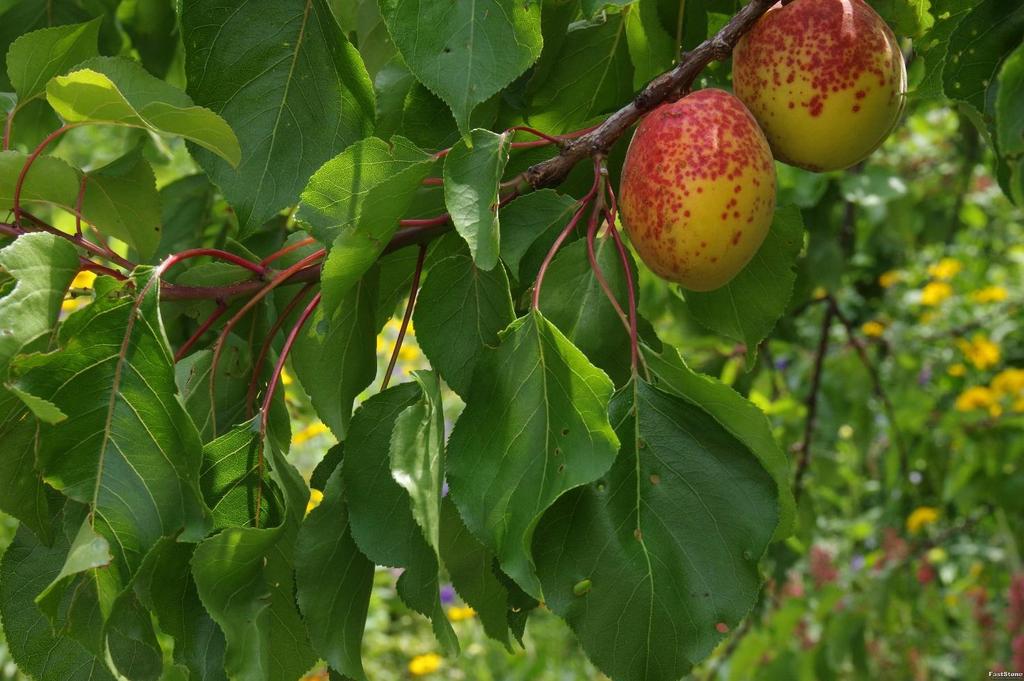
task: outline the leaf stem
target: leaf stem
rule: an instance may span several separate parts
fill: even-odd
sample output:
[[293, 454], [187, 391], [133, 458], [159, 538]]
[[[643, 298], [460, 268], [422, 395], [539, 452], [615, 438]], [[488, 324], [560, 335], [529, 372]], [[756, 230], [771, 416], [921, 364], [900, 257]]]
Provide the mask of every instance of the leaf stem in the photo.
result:
[[196, 330], [182, 345], [174, 356], [174, 362], [176, 363], [182, 360], [188, 353], [188, 352], [195, 344], [224, 314], [229, 307], [222, 301], [218, 303], [215, 310]]
[[261, 370], [274, 339], [284, 323], [301, 301], [305, 294], [314, 287], [315, 282], [309, 282], [296, 293], [277, 317], [265, 337], [258, 355], [253, 364], [252, 371], [246, 398], [246, 412], [248, 417], [254, 415], [252, 411]]
[[386, 390], [395, 367], [411, 318], [418, 292], [420, 280], [427, 250], [426, 244], [420, 244], [419, 251], [410, 287], [410, 291], [403, 319], [389, 363], [381, 384], [380, 391]]
[[64, 133], [73, 128], [78, 127], [79, 123], [70, 123], [62, 126], [45, 137], [28, 156], [20, 171], [14, 188], [13, 199], [13, 210], [15, 218], [15, 222], [20, 224], [20, 218], [21, 214], [20, 201], [25, 179], [31, 167], [35, 161], [50, 144], [61, 137]]

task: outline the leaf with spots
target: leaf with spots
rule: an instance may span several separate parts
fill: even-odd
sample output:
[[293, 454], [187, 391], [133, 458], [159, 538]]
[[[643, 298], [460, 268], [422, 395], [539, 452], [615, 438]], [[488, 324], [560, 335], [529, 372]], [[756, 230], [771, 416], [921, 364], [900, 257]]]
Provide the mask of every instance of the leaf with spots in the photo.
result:
[[986, 92], [996, 77], [1000, 65], [1008, 54], [1019, 45], [1024, 34], [1024, 6], [1016, 0], [984, 0], [962, 18], [950, 37], [947, 55], [943, 72], [943, 83], [946, 96], [952, 99], [969, 103], [979, 113], [990, 113], [986, 103]]
[[567, 491], [593, 481], [609, 470], [618, 449], [618, 441], [608, 421], [608, 401], [613, 390], [612, 382], [537, 310], [510, 324], [497, 348], [488, 351], [478, 365], [463, 411], [448, 442], [448, 478], [453, 498], [468, 529], [498, 556], [502, 569], [528, 594], [539, 598], [540, 590], [530, 554], [530, 542], [537, 522], [545, 510]]
[[803, 246], [804, 227], [799, 208], [788, 206], [777, 210], [770, 230], [759, 250], [734, 279], [721, 288], [708, 292], [685, 291], [684, 295], [690, 311], [699, 322], [714, 332], [746, 345], [747, 366], [751, 367], [756, 356], [758, 344], [768, 335], [785, 312], [791, 298], [796, 277], [795, 264]]
[[611, 419], [624, 446], [614, 465], [603, 479], [565, 495], [542, 518], [533, 541], [533, 551], [547, 606], [568, 622], [595, 666], [618, 681], [675, 681], [712, 652], [726, 628], [734, 628], [754, 605], [761, 584], [758, 563], [769, 542], [778, 519], [775, 483], [749, 450], [705, 412], [689, 402], [636, 379], [616, 394], [611, 405]]
[[524, 72], [540, 55], [542, 44], [540, 25], [540, 4], [518, 0], [477, 0], [473, 2], [438, 2], [434, 0], [380, 0], [380, 9], [390, 34], [409, 68], [419, 81], [448, 104], [462, 133], [467, 134], [470, 128], [470, 116], [476, 107], [504, 88]]
[[277, 212], [295, 202], [312, 174], [328, 160], [371, 132], [375, 109], [372, 85], [359, 55], [340, 30], [325, 0], [256, 0], [216, 3], [205, 0], [184, 0], [180, 12], [185, 49], [188, 90], [197, 103], [219, 113], [237, 132], [242, 153], [237, 169], [206, 151], [196, 149], [195, 157], [236, 210], [243, 237], [252, 233]]

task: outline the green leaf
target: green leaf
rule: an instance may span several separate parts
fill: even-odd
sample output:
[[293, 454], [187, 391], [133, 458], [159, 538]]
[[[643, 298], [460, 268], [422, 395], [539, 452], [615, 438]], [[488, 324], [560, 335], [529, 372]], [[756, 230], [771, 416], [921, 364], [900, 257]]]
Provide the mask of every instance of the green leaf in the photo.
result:
[[950, 38], [960, 21], [981, 0], [932, 0], [932, 11], [935, 21], [931, 29], [920, 39], [914, 41], [916, 57], [924, 63], [926, 72], [924, 78], [912, 92], [915, 97], [923, 99], [944, 100], [945, 96], [943, 89], [943, 72], [947, 57]]
[[13, 385], [9, 385], [5, 387], [11, 394], [15, 396], [29, 409], [34, 416], [42, 422], [48, 424], [53, 425], [67, 419], [67, 415], [62, 412], [57, 406], [48, 401], [22, 391]]
[[36, 601], [40, 608], [52, 617], [56, 617], [65, 590], [72, 580], [81, 573], [85, 573], [95, 569], [109, 566], [113, 559], [108, 541], [102, 536], [96, 533], [89, 521], [82, 523], [68, 550], [60, 571], [51, 583], [37, 596]]
[[[80, 173], [62, 160], [51, 156], [41, 156], [36, 159], [25, 177], [20, 198], [22, 207], [27, 207], [33, 204], [55, 204], [70, 210], [74, 210], [80, 183]], [[15, 151], [0, 151], [0, 204], [6, 209], [13, 208], [13, 198], [18, 176], [27, 158], [26, 154]]]
[[7, 71], [10, 81], [19, 97], [19, 107], [28, 100], [44, 93], [48, 81], [55, 76], [65, 73], [78, 64], [98, 55], [97, 46], [100, 24], [98, 18], [85, 23], [45, 28], [22, 35], [12, 43], [7, 52]]
[[376, 377], [376, 334], [377, 274], [374, 270], [355, 285], [331, 316], [322, 304], [309, 320], [293, 347], [290, 357], [298, 379], [309, 396], [320, 419], [329, 426], [339, 440], [346, 438], [354, 400]]
[[361, 645], [373, 582], [374, 566], [359, 550], [352, 537], [348, 515], [343, 496], [341, 469], [337, 467], [326, 483], [323, 502], [310, 513], [300, 530], [297, 541], [295, 563], [298, 602], [306, 622], [314, 648], [337, 671], [358, 681], [366, 680], [361, 658]]
[[21, 671], [38, 679], [59, 679], [63, 681], [113, 681], [114, 677], [108, 671], [102, 659], [95, 657], [75, 639], [52, 630], [49, 623], [34, 601], [36, 595], [57, 576], [70, 545], [70, 538], [63, 534], [63, 516], [58, 514], [47, 534], [56, 534], [57, 538], [52, 546], [45, 545], [24, 526], [20, 529], [0, 562], [0, 614], [11, 657]]
[[1017, 48], [1006, 60], [1000, 72], [998, 90], [995, 108], [995, 123], [998, 153], [1003, 162], [1011, 168], [1011, 192], [1013, 200], [1019, 205], [1024, 204], [1024, 46]]
[[872, 0], [871, 7], [876, 10], [883, 19], [893, 30], [899, 36], [919, 37], [934, 25], [935, 19], [931, 12], [931, 0]]
[[673, 37], [668, 34], [662, 25], [658, 13], [658, 0], [638, 0], [624, 11], [625, 18], [627, 45], [634, 69], [633, 82], [634, 89], [640, 89], [649, 81], [664, 72], [670, 70], [676, 60], [680, 47], [675, 45]]
[[208, 681], [227, 681], [224, 669], [224, 657], [225, 640], [222, 632], [203, 607], [190, 571], [190, 564], [196, 545], [163, 539], [148, 555], [134, 584], [142, 604], [156, 615], [161, 631], [174, 638], [174, 661], [186, 667], [190, 678]]
[[361, 552], [375, 564], [405, 569], [397, 584], [398, 593], [407, 605], [432, 619], [434, 634], [445, 651], [454, 655], [458, 650], [458, 642], [441, 605], [439, 594], [439, 564], [437, 555], [414, 516], [410, 495], [392, 476], [390, 451], [397, 422], [402, 413], [422, 400], [422, 390], [418, 383], [404, 383], [375, 395], [362, 404], [353, 417], [341, 465], [347, 498], [352, 535]]
[[714, 332], [746, 345], [748, 366], [752, 365], [759, 344], [771, 331], [788, 306], [796, 277], [794, 266], [803, 246], [804, 228], [800, 211], [796, 207], [786, 206], [777, 210], [770, 231], [760, 248], [743, 270], [725, 286], [710, 292], [685, 291], [684, 295], [690, 311], [699, 322]]
[[161, 204], [153, 170], [143, 157], [141, 145], [124, 156], [88, 174], [82, 206], [82, 212], [107, 234], [123, 241], [135, 250], [143, 261], [147, 261], [155, 254], [161, 239]]
[[478, 365], [464, 411], [449, 440], [448, 478], [454, 500], [468, 528], [498, 557], [503, 570], [530, 595], [539, 598], [540, 590], [529, 549], [534, 528], [542, 513], [566, 491], [595, 480], [607, 471], [618, 451], [618, 440], [609, 423], [607, 407], [614, 386], [604, 373], [592, 366], [578, 349], [537, 311], [532, 311], [505, 330], [500, 347], [487, 353]]
[[[250, 350], [245, 339], [233, 334], [226, 341], [218, 364], [214, 385], [215, 394], [211, 396], [210, 384], [212, 365], [212, 349], [203, 349], [188, 355], [175, 365], [175, 375], [182, 402], [197, 427], [203, 441], [208, 442], [222, 433], [225, 425], [237, 423], [247, 419], [245, 411], [248, 386], [252, 371]], [[214, 432], [214, 412], [221, 431]]]
[[[106, 10], [102, 3], [89, 3], [88, 10], [76, 2], [40, 2], [36, 0], [1, 0], [0, 5], [0, 56], [5, 55], [18, 37], [35, 30], [47, 27], [85, 22]], [[5, 70], [0, 70], [0, 90], [7, 91], [13, 89]]]
[[161, 188], [159, 200], [162, 208], [161, 220], [162, 226], [159, 246], [153, 257], [159, 260], [173, 253], [189, 248], [202, 241], [203, 230], [211, 220], [210, 212], [212, 207], [215, 189], [206, 176], [202, 174], [184, 176]]
[[674, 681], [707, 656], [721, 639], [719, 624], [734, 628], [755, 603], [761, 583], [758, 565], [778, 520], [775, 484], [747, 448], [698, 407], [636, 379], [612, 400], [612, 419], [624, 447], [605, 479], [564, 496], [542, 518], [532, 544], [547, 606], [570, 624], [591, 660], [610, 677], [623, 680]]
[[195, 105], [185, 93], [146, 72], [138, 63], [122, 58], [99, 57], [82, 63], [77, 70], [65, 76], [55, 76], [46, 86], [47, 101], [68, 124], [83, 122], [113, 124], [142, 128], [158, 134], [180, 136], [220, 156], [233, 165], [238, 165], [241, 153], [236, 135], [222, 118], [208, 109]]
[[458, 233], [466, 240], [476, 265], [483, 270], [492, 270], [498, 262], [500, 241], [498, 212], [499, 186], [509, 155], [510, 136], [506, 134], [496, 134], [486, 130], [472, 130], [468, 137], [455, 145], [445, 159], [444, 170], [444, 190], [446, 206]]
[[674, 348], [666, 345], [660, 353], [656, 353], [647, 346], [642, 346], [647, 365], [658, 388], [682, 398], [705, 411], [717, 420], [719, 424], [745, 445], [757, 457], [773, 479], [778, 489], [779, 507], [779, 523], [772, 541], [782, 541], [794, 532], [796, 516], [796, 505], [790, 483], [790, 464], [787, 456], [773, 435], [772, 426], [764, 412], [729, 386], [714, 378], [694, 371], [687, 366]]
[[475, 107], [503, 89], [526, 70], [541, 55], [540, 3], [526, 3], [515, 0], [479, 0], [469, 3], [426, 0], [380, 0], [381, 12], [396, 46], [416, 78], [448, 104], [462, 133], [469, 134], [470, 117]]
[[[258, 465], [258, 443], [253, 434], [258, 428], [257, 419], [253, 419], [227, 432], [203, 447], [204, 464], [200, 474], [200, 485], [206, 502], [212, 512], [214, 530], [235, 526], [246, 526], [256, 517], [254, 492], [259, 478]], [[266, 524], [265, 505], [260, 510], [261, 520]]]
[[413, 319], [418, 344], [451, 388], [464, 397], [468, 394], [475, 366], [487, 348], [498, 345], [498, 333], [515, 319], [508, 280], [503, 267], [497, 267], [490, 271], [479, 270], [463, 245], [457, 253], [434, 264], [431, 268], [417, 298]]
[[530, 105], [529, 124], [551, 134], [561, 134], [581, 126], [598, 115], [616, 109], [633, 95], [633, 71], [626, 36], [626, 25], [621, 15], [608, 15], [603, 22], [596, 24], [581, 22], [571, 26], [566, 41], [545, 82], [537, 85], [536, 93]]
[[293, 204], [312, 174], [329, 159], [371, 132], [374, 115], [373, 88], [357, 51], [342, 34], [324, 0], [260, 0], [222, 5], [201, 0], [184, 0], [181, 7], [182, 33], [185, 43], [189, 92], [199, 104], [210, 107], [236, 129], [244, 153], [236, 171], [207, 153], [196, 153], [197, 159], [236, 210], [243, 236], [250, 234], [281, 209]]
[[202, 449], [197, 430], [176, 396], [173, 361], [162, 326], [158, 303], [159, 284], [144, 273], [136, 280], [137, 296], [128, 300], [107, 294], [61, 325], [58, 350], [46, 354], [22, 356], [12, 366], [20, 374], [15, 384], [19, 389], [52, 402], [69, 417], [62, 424], [41, 429], [38, 456], [46, 481], [69, 497], [88, 505], [97, 531], [109, 540], [119, 565], [131, 573], [160, 538], [182, 532], [182, 539], [197, 539], [205, 534], [209, 518], [197, 485]]
[[[421, 156], [419, 161], [368, 189], [358, 206], [359, 214], [354, 224], [337, 223], [340, 228], [321, 271], [321, 280], [324, 308], [329, 313], [334, 313], [352, 288], [376, 262], [399, 227], [399, 222], [411, 204], [417, 190], [429, 171], [431, 163], [430, 157]], [[346, 205], [335, 201], [345, 201], [347, 189], [335, 193], [328, 211], [335, 216], [338, 211], [348, 212]], [[302, 196], [307, 201], [307, 191]], [[324, 194], [319, 194], [320, 200], [324, 199]], [[338, 217], [343, 221], [347, 215]]]
[[[630, 374], [630, 337], [621, 319], [601, 288], [588, 257], [586, 239], [581, 239], [562, 248], [551, 263], [544, 280], [539, 307], [548, 320], [552, 323], [599, 368], [606, 372], [618, 385], [624, 383]], [[595, 258], [622, 311], [628, 310], [627, 276], [623, 269], [620, 257], [611, 237], [602, 237], [595, 242]], [[635, 266], [631, 264], [631, 278], [635, 273]]]
[[330, 244], [345, 230], [357, 227], [364, 211], [370, 212], [381, 211], [389, 201], [404, 201], [404, 183], [392, 186], [388, 183], [396, 178], [415, 175], [425, 162], [432, 158], [403, 137], [393, 137], [390, 144], [374, 136], [358, 142], [327, 162], [314, 173], [303, 191], [297, 217], [321, 243]]
[[500, 642], [511, 652], [508, 619], [510, 611], [508, 590], [496, 574], [497, 566], [495, 555], [476, 539], [465, 526], [450, 496], [441, 501], [441, 555], [454, 587], [464, 601], [476, 611], [487, 635]]
[[[265, 452], [271, 475], [284, 506], [283, 522], [271, 528], [230, 527], [199, 544], [191, 560], [192, 572], [202, 604], [224, 632], [226, 643], [224, 665], [228, 677], [268, 681], [299, 678], [317, 661], [294, 600], [293, 552], [296, 538], [308, 498], [308, 489], [296, 470], [268, 443]], [[249, 430], [254, 441], [259, 434]], [[264, 482], [265, 494], [272, 492]]]
[[0, 300], [0, 437], [4, 443], [3, 454], [0, 458], [0, 509], [27, 524], [42, 539], [49, 540], [50, 511], [47, 490], [35, 466], [36, 424], [22, 404], [25, 392], [15, 397], [5, 387], [9, 363], [16, 354], [37, 340], [44, 340], [56, 323], [64, 294], [77, 272], [79, 264], [76, 250], [69, 242], [54, 235], [36, 233], [23, 235], [0, 251], [0, 269], [16, 282]]
[[986, 91], [997, 75], [999, 67], [1006, 55], [1019, 45], [1024, 34], [1024, 6], [1014, 0], [983, 0], [961, 20], [950, 37], [948, 51], [943, 73], [943, 85], [948, 98], [968, 102], [980, 113], [986, 113]]
[[501, 256], [517, 281], [522, 281], [525, 275], [521, 270], [523, 258], [535, 243], [546, 241], [545, 251], [565, 226], [579, 204], [571, 197], [558, 193], [554, 190], [544, 189], [518, 198], [501, 210], [502, 233], [501, 238]]

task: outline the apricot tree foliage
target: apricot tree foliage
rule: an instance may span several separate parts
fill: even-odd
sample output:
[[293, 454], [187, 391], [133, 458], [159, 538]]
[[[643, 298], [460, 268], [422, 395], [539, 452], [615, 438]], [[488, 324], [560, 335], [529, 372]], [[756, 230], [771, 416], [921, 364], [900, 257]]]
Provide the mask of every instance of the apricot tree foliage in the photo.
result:
[[[438, 599], [442, 574], [477, 612], [488, 634], [512, 648], [541, 603], [566, 620], [593, 662], [615, 680], [676, 680], [704, 658], [751, 611], [763, 582], [759, 563], [771, 543], [790, 536], [796, 516], [789, 461], [761, 411], [729, 387], [691, 369], [638, 313], [637, 266], [619, 229], [616, 191], [630, 131], [647, 113], [699, 86], [729, 87], [723, 62], [774, 1], [490, 0], [476, 2], [299, 0], [99, 2], [13, 0], [0, 6], [0, 36], [6, 56], [0, 199], [8, 216], [0, 228], [0, 509], [22, 523], [0, 566], [0, 614], [14, 660], [37, 679], [297, 679], [322, 659], [341, 678], [364, 679], [359, 649], [376, 565], [402, 569], [397, 592], [410, 608], [430, 619], [441, 649], [454, 656], [460, 645]], [[1022, 11], [1011, 0], [874, 2], [904, 40], [918, 96], [955, 99], [992, 135], [1007, 192], [1021, 199]], [[805, 232], [799, 209], [782, 205], [752, 260], [723, 287], [684, 294], [694, 319], [755, 353], [789, 307]], [[286, 364], [338, 441], [307, 483], [287, 459], [290, 431], [280, 383]], [[390, 369], [376, 387], [375, 337], [402, 304], [433, 367], [389, 388]], [[126, 128], [124, 151], [108, 162], [67, 158], [59, 142], [96, 126]], [[466, 407], [447, 438], [442, 381], [464, 400]], [[167, 175], [166, 154], [183, 154], [182, 139], [195, 171]], [[66, 295], [86, 295], [92, 301], [70, 315], [60, 314]], [[72, 285], [82, 270], [98, 275], [90, 292]], [[323, 493], [323, 503], [306, 515], [311, 486]]]

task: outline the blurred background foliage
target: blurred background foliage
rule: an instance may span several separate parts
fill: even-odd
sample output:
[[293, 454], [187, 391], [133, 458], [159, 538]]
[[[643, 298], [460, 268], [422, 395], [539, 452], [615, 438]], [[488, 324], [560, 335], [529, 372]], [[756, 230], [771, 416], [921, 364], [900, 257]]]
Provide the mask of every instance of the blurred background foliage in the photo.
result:
[[[989, 171], [990, 161], [974, 127], [954, 110], [928, 105], [913, 111], [883, 149], [853, 171], [819, 176], [779, 165], [780, 202], [801, 208], [809, 235], [790, 311], [747, 368], [744, 349], [712, 335], [691, 319], [681, 293], [645, 272], [641, 277], [643, 311], [661, 337], [683, 349], [690, 364], [732, 385], [769, 414], [779, 438], [798, 460], [807, 439], [809, 467], [800, 487], [800, 522], [796, 535], [773, 548], [765, 564], [770, 579], [753, 614], [693, 676], [698, 679], [961, 679], [980, 670], [1024, 670], [1024, 583], [1019, 544], [1024, 516], [1024, 336], [1021, 332], [1024, 271], [1024, 215], [1007, 200]], [[509, 652], [487, 638], [472, 612], [447, 585], [442, 596], [464, 646], [459, 659], [440, 658], [429, 623], [408, 610], [396, 595], [394, 571], [379, 569], [370, 609], [364, 659], [370, 679], [411, 678], [547, 681], [602, 678], [585, 659], [562, 622], [543, 610], [530, 620], [524, 648]], [[295, 381], [285, 376], [286, 398], [292, 421], [292, 460], [307, 477], [334, 441]], [[135, 143], [134, 133], [96, 128], [73, 134], [59, 151], [80, 163], [102, 164]], [[181, 146], [146, 147], [163, 188], [195, 171]], [[428, 365], [411, 330], [399, 354], [394, 381]], [[395, 314], [378, 340], [379, 377], [383, 374], [397, 337], [404, 300], [396, 300]], [[829, 318], [814, 427], [808, 428], [808, 399], [826, 314]], [[20, 677], [0, 642], [0, 679]], [[0, 548], [10, 542], [15, 523], [0, 521]], [[448, 391], [449, 425], [462, 406], [456, 395]], [[211, 206], [211, 230], [227, 208]], [[92, 280], [84, 276], [75, 286], [86, 292]]]

